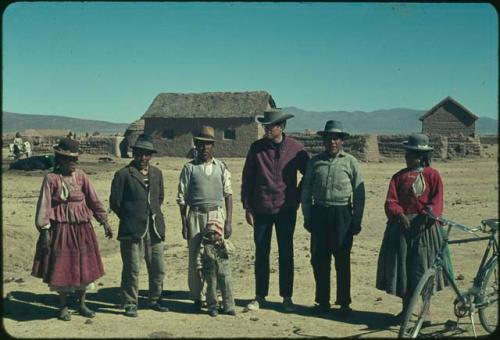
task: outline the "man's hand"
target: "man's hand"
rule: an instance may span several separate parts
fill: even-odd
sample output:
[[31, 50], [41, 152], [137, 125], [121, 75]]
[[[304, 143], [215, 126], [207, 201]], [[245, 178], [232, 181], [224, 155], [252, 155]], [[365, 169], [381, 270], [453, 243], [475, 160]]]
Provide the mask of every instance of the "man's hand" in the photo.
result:
[[224, 238], [227, 239], [232, 235], [232, 226], [231, 221], [227, 220], [226, 219], [224, 226]]
[[249, 225], [253, 227], [254, 226], [254, 222], [255, 222], [254, 216], [252, 212], [248, 210], [246, 210], [245, 215], [246, 220]]
[[361, 229], [361, 225], [359, 224], [357, 224], [351, 223], [350, 228], [351, 234], [354, 235], [358, 235], [360, 233]]
[[402, 229], [407, 230], [410, 228], [410, 222], [406, 215], [405, 215], [402, 213], [398, 215], [399, 219], [400, 227], [401, 225]]
[[49, 229], [43, 229], [39, 232], [41, 233], [40, 237], [41, 247], [42, 251], [47, 252], [50, 248], [51, 239], [49, 231]]
[[113, 233], [111, 227], [107, 221], [102, 224], [104, 228], [105, 233], [105, 237], [109, 239], [111, 239], [113, 237]]
[[181, 217], [182, 225], [182, 233], [183, 239], [188, 240], [188, 229], [186, 217]]

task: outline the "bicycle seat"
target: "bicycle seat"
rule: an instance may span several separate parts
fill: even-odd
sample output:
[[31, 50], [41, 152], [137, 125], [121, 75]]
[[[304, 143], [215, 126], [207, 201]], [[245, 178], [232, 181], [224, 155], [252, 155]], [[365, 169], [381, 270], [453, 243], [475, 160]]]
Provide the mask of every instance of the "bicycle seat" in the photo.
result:
[[487, 219], [482, 221], [482, 224], [487, 226], [491, 228], [492, 231], [496, 231], [498, 229], [499, 221], [498, 219]]

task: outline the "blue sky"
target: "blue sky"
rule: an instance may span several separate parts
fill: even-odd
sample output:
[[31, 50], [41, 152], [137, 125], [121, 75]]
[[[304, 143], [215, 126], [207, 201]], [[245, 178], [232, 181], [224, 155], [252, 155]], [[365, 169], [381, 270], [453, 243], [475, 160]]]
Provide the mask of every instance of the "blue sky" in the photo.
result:
[[447, 96], [451, 96], [480, 117], [498, 117], [498, 22], [496, 10], [488, 4], [304, 3], [166, 3], [19, 2], [10, 5], [3, 14], [3, 110], [18, 113], [48, 114], [122, 122], [139, 119], [159, 92], [269, 91], [279, 107], [295, 106], [307, 110], [324, 111], [328, 110], [367, 111], [392, 108], [428, 109]]

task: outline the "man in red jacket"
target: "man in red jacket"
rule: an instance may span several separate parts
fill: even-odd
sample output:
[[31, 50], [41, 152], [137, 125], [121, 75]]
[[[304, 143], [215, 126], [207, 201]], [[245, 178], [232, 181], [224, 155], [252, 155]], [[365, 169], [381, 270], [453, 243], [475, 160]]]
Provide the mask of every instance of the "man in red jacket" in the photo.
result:
[[269, 257], [273, 224], [276, 226], [279, 256], [279, 278], [280, 294], [283, 298], [283, 309], [288, 312], [295, 310], [292, 300], [294, 271], [293, 248], [293, 236], [295, 228], [297, 211], [300, 200], [300, 190], [297, 184], [297, 172], [304, 174], [309, 157], [302, 144], [283, 133], [288, 119], [294, 116], [284, 112], [280, 109], [270, 109], [264, 112], [264, 116], [256, 117], [257, 121], [264, 126], [265, 132], [264, 137], [254, 142], [251, 146], [246, 159], [242, 176], [242, 201], [246, 214], [247, 223], [254, 227], [256, 297], [247, 306], [247, 310], [257, 310], [263, 304], [268, 293], [269, 283]]

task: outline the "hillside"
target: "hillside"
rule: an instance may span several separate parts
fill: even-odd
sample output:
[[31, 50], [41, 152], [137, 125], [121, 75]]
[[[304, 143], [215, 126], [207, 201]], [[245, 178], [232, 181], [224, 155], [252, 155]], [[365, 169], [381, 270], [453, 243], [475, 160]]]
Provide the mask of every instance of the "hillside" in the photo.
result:
[[18, 131], [22, 131], [26, 129], [69, 129], [75, 132], [81, 133], [98, 131], [102, 133], [124, 133], [129, 124], [125, 123], [114, 123], [103, 121], [74, 118], [61, 116], [47, 115], [25, 114], [6, 112], [4, 110], [2, 120], [2, 131], [6, 133]]

